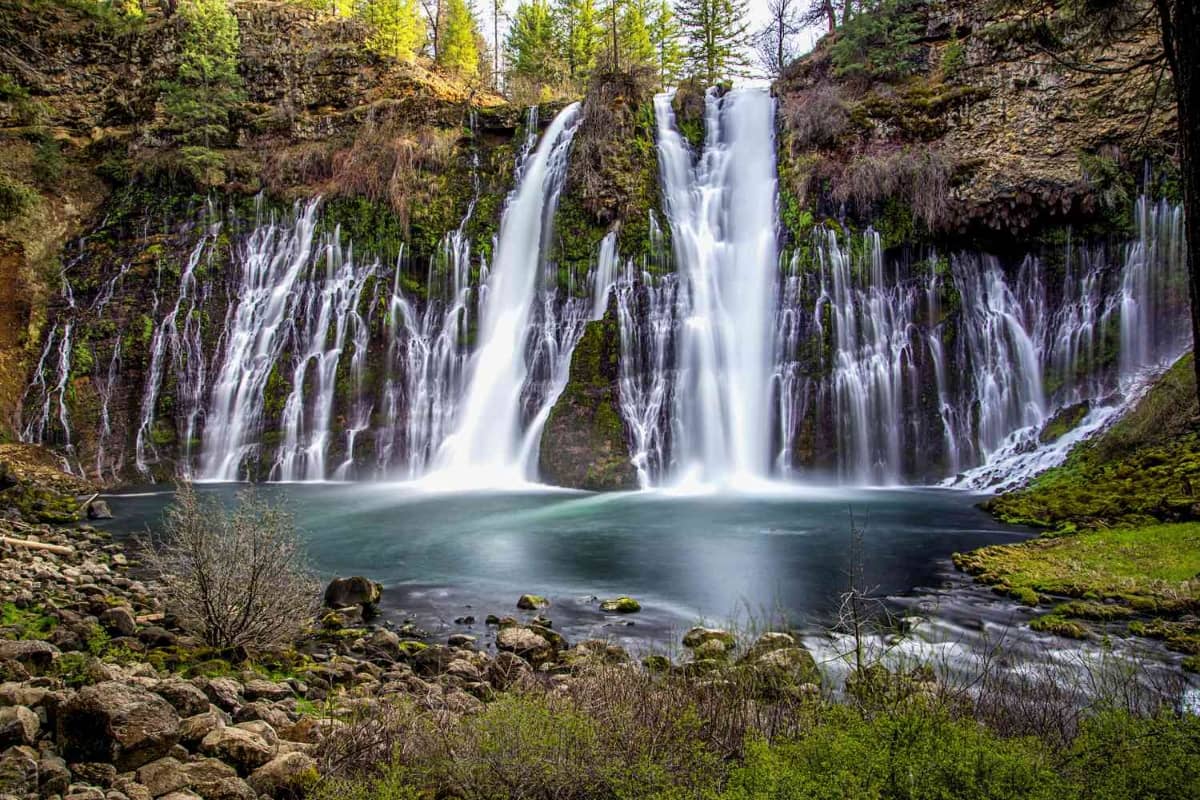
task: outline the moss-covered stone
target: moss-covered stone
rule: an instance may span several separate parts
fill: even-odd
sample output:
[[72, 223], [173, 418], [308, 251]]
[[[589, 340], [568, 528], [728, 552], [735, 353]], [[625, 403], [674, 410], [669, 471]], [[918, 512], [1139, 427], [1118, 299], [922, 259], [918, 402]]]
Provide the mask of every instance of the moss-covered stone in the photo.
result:
[[631, 463], [624, 421], [620, 414], [619, 377], [620, 335], [616, 316], [615, 297], [611, 297], [604, 318], [589, 323], [572, 356], [567, 385], [552, 409], [543, 431], [539, 459], [540, 476], [552, 484], [597, 491], [631, 489], [638, 486], [636, 471]]

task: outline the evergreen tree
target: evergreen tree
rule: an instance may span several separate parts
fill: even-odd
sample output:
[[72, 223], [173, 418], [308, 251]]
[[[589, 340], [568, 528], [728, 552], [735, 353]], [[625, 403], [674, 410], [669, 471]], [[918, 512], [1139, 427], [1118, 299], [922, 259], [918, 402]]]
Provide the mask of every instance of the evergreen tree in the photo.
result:
[[658, 0], [650, 25], [650, 39], [655, 52], [655, 64], [659, 74], [659, 79], [662, 86], [670, 86], [676, 84], [682, 76], [684, 53], [680, 42], [681, 36], [680, 29], [671, 6], [668, 0]]
[[444, 0], [444, 19], [436, 61], [438, 65], [448, 70], [464, 76], [471, 76], [476, 74], [479, 65], [478, 30], [473, 12], [465, 0]]
[[530, 0], [517, 5], [506, 43], [510, 82], [532, 88], [541, 96], [546, 87], [557, 84], [561, 77], [562, 71], [559, 56], [559, 37], [554, 18], [546, 0]]
[[363, 19], [372, 28], [366, 43], [367, 47], [377, 53], [407, 61], [412, 59], [424, 43], [426, 35], [425, 24], [416, 0], [363, 0], [360, 13]]
[[200, 183], [216, 183], [222, 180], [223, 158], [212, 149], [228, 139], [230, 114], [242, 97], [240, 77], [237, 70], [239, 39], [238, 22], [225, 0], [184, 0], [176, 10], [182, 26], [178, 41], [179, 62], [175, 78], [161, 85], [168, 129], [181, 147], [180, 151], [185, 169]]
[[563, 59], [566, 63], [568, 75], [573, 79], [586, 78], [595, 67], [598, 55], [603, 45], [604, 31], [600, 24], [599, 13], [595, 0], [561, 0], [556, 10], [558, 24], [563, 40]]
[[652, 14], [653, 0], [624, 0], [623, 7], [620, 17], [620, 31], [619, 42], [621, 50], [621, 60], [627, 69], [637, 66], [655, 62], [654, 47], [651, 40], [649, 21]]
[[679, 0], [676, 11], [685, 39], [688, 65], [694, 76], [711, 85], [741, 73], [745, 66], [744, 52], [747, 44], [746, 0]]

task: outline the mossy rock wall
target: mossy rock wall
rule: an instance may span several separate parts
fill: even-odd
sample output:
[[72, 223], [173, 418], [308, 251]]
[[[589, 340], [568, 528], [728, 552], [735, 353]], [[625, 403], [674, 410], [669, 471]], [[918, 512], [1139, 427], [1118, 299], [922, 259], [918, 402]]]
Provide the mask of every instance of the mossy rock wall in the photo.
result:
[[542, 480], [555, 485], [600, 491], [638, 488], [637, 474], [631, 462], [625, 425], [620, 412], [619, 378], [620, 335], [618, 326], [615, 296], [611, 296], [604, 318], [589, 323], [572, 356], [568, 383], [552, 410], [542, 434], [538, 469]]

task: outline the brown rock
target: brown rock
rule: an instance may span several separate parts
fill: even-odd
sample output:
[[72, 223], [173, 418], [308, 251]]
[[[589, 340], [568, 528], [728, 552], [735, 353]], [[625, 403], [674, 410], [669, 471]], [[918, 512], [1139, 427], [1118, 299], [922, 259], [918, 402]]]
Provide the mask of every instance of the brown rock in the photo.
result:
[[120, 771], [128, 771], [166, 755], [178, 740], [180, 724], [178, 715], [168, 702], [159, 696], [137, 686], [111, 681], [85, 687], [62, 705], [57, 716], [57, 733], [60, 750], [67, 760], [112, 762]]

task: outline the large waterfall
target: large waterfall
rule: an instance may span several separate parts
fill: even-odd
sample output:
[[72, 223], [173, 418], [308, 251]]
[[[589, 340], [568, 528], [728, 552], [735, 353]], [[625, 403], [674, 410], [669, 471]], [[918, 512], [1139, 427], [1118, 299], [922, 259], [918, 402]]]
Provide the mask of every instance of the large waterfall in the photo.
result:
[[676, 126], [669, 94], [655, 98], [660, 170], [665, 209], [670, 223], [674, 256], [681, 282], [676, 370], [673, 479], [684, 484], [751, 484], [768, 478], [771, 431], [768, 388], [772, 361], [771, 335], [776, 268], [774, 104], [767, 90], [741, 89], [721, 95], [712, 89], [706, 97], [706, 142], [698, 161]]
[[[572, 354], [588, 324], [615, 310], [619, 357], [612, 374], [631, 461], [643, 486], [747, 489], [772, 481], [871, 484], [939, 483], [975, 488], [1013, 484], [1062, 459], [1072, 443], [1112, 421], [1154, 374], [1190, 344], [1181, 208], [1142, 196], [1131, 210], [1131, 235], [1010, 248], [1001, 254], [886, 245], [880, 233], [827, 222], [781, 248], [777, 222], [773, 100], [765, 90], [740, 89], [706, 95], [703, 146], [690, 145], [678, 128], [669, 93], [654, 98], [661, 208], [650, 212], [646, 253], [635, 258], [619, 252], [617, 227], [599, 238], [590, 267], [559, 269], [555, 220], [581, 110], [568, 105], [540, 134], [536, 108], [531, 111], [492, 249], [473, 254], [471, 233], [481, 202], [478, 153], [472, 156], [473, 195], [457, 227], [447, 232], [427, 263], [416, 264], [405, 249], [387, 255], [360, 252], [325, 215], [320, 197], [280, 210], [260, 198], [251, 216], [205, 204], [190, 223], [163, 233], [173, 256], [135, 254], [71, 283], [81, 254], [68, 262], [22, 405], [21, 439], [56, 445], [70, 471], [99, 478], [187, 476], [206, 480], [302, 481], [401, 478], [440, 488], [502, 488], [535, 483], [543, 430], [568, 380]], [[1048, 436], [1057, 417], [1078, 423], [1066, 436]]]
[[[539, 392], [533, 385], [538, 378], [557, 382], [561, 349], [569, 353], [582, 330], [569, 332], [561, 341], [553, 283], [546, 282], [546, 253], [580, 108], [576, 102], [559, 113], [519, 169], [518, 183], [503, 212], [494, 260], [481, 289], [478, 345], [468, 364], [469, 375], [454, 430], [445, 439], [435, 459], [431, 482], [445, 482], [457, 488], [513, 486], [536, 478], [531, 472], [542, 421], [558, 392]], [[521, 402], [532, 394], [529, 405]]]

